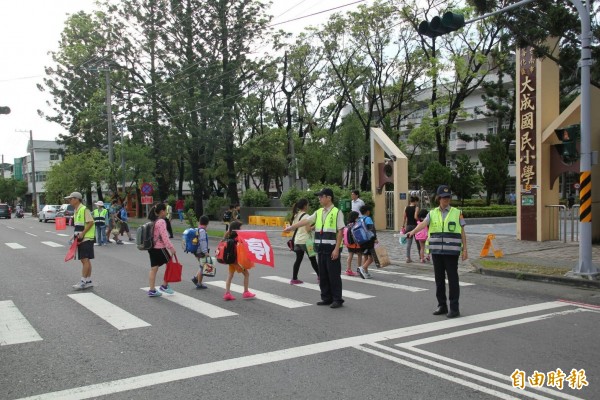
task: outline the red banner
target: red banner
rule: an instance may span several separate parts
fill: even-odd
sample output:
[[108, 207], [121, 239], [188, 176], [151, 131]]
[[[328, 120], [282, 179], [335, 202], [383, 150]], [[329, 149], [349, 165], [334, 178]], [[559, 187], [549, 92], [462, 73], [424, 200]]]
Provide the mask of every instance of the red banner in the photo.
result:
[[265, 231], [239, 230], [237, 232], [239, 243], [247, 249], [247, 253], [250, 259], [256, 263], [269, 266], [274, 268], [274, 253], [270, 243], [270, 241]]

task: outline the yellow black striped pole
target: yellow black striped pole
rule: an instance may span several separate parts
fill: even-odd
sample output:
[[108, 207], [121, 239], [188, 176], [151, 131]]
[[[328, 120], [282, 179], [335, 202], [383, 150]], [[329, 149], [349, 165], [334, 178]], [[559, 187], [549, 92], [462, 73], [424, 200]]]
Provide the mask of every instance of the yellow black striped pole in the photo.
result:
[[580, 173], [580, 222], [592, 222], [592, 205], [591, 188], [592, 184], [591, 179], [591, 171], [585, 171]]

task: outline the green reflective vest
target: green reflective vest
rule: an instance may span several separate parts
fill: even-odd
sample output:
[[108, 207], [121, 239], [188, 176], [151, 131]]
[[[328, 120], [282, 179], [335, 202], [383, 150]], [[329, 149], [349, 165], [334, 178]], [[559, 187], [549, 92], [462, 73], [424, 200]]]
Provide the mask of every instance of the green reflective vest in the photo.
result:
[[[85, 212], [86, 208], [83, 204], [75, 211], [74, 222], [74, 232], [83, 232], [85, 227]], [[85, 234], [83, 239], [95, 239], [95, 229], [89, 229]]]
[[442, 212], [438, 206], [430, 211], [429, 215], [428, 240], [428, 249], [431, 254], [444, 255], [460, 255], [462, 244], [462, 228], [460, 224], [460, 218], [461, 212], [459, 209], [451, 207], [445, 219], [442, 221]]
[[328, 213], [325, 221], [323, 221], [323, 208], [318, 209], [316, 214], [315, 229], [315, 238], [314, 240], [315, 250], [320, 253], [331, 253], [335, 247], [337, 239], [337, 228], [338, 208], [334, 207]]
[[103, 208], [102, 210], [98, 209], [93, 210], [93, 215], [94, 221], [96, 226], [101, 226], [105, 225], [106, 221], [107, 210]]

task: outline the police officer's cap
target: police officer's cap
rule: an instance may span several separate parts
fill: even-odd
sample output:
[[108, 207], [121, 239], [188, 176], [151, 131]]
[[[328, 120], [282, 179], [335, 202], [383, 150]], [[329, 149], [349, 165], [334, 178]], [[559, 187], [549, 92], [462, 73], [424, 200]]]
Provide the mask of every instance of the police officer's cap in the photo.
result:
[[448, 186], [446, 185], [440, 185], [437, 190], [437, 196], [441, 198], [447, 197], [451, 197], [452, 195], [452, 194]]

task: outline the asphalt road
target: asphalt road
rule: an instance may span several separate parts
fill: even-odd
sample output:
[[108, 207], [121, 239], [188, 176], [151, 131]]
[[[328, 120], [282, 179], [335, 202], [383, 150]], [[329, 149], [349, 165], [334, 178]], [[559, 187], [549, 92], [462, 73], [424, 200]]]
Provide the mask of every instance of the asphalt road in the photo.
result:
[[[68, 233], [54, 231], [54, 225], [27, 218], [0, 221], [0, 394], [0, 399], [35, 398], [77, 399], [82, 398], [134, 399], [163, 396], [174, 399], [264, 399], [275, 398], [312, 399], [402, 399], [585, 398], [600, 398], [600, 344], [596, 337], [600, 321], [599, 292], [590, 290], [461, 274], [461, 317], [453, 320], [431, 314], [436, 304], [433, 273], [397, 267], [374, 272], [374, 280], [343, 279], [346, 303], [339, 309], [315, 306], [320, 294], [313, 285], [290, 286], [292, 259], [289, 252], [277, 250], [275, 269], [259, 265], [251, 271], [250, 288], [258, 293], [255, 299], [230, 301], [222, 300], [226, 266], [218, 265], [216, 278], [207, 279], [208, 290], [197, 290], [189, 280], [197, 268], [194, 257], [179, 251], [179, 259], [184, 265], [184, 281], [173, 285], [175, 295], [149, 299], [141, 288], [147, 287], [149, 256], [132, 245], [95, 247], [96, 257], [93, 261], [94, 288], [78, 293], [71, 288], [80, 279], [80, 262], [64, 262]], [[530, 378], [536, 371], [544, 374], [546, 381], [536, 387], [514, 388], [511, 376], [516, 369]], [[308, 284], [316, 285], [316, 277], [305, 259], [299, 277]], [[560, 369], [565, 373], [562, 390], [546, 380]], [[239, 274], [233, 284], [243, 284]], [[571, 390], [570, 383], [581, 388]]]

